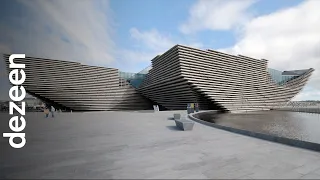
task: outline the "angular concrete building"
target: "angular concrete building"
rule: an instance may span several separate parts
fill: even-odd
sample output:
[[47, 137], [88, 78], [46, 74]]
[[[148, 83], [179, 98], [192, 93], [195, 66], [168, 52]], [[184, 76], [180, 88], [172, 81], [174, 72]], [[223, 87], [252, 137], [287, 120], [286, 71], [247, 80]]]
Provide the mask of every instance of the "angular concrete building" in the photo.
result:
[[[283, 71], [283, 72], [268, 68], [268, 60], [255, 59], [239, 55], [235, 56], [211, 50], [202, 50], [181, 45], [176, 45], [163, 54], [154, 58], [150, 67], [138, 73], [125, 73], [113, 68], [98, 67], [85, 65], [79, 63], [66, 61], [35, 58], [28, 57], [22, 61], [26, 64], [27, 79], [25, 85], [27, 92], [47, 102], [53, 103], [69, 109], [82, 111], [97, 110], [121, 110], [150, 109], [153, 104], [158, 104], [162, 109], [175, 110], [186, 109], [187, 103], [199, 103], [200, 109], [216, 109], [224, 111], [265, 110], [274, 108], [291, 100], [305, 85], [314, 70], [312, 68], [303, 70]], [[3, 55], [8, 65], [9, 55]]]
[[[77, 111], [99, 111], [108, 110], [112, 111], [121, 110], [136, 110], [151, 109], [152, 105], [151, 101], [141, 95], [124, 79], [119, 76], [118, 69], [83, 65], [79, 63], [75, 62], [29, 57], [24, 58], [26, 59], [15, 59], [15, 63], [22, 63], [26, 64], [26, 68], [24, 70], [26, 74], [26, 80], [23, 85], [28, 93], [40, 99], [44, 102], [51, 104], [59, 108]], [[6, 60], [7, 70], [9, 73], [9, 55], [5, 54], [4, 59]]]
[[138, 91], [145, 96], [169, 109], [185, 109], [186, 104], [192, 102], [198, 102], [201, 109], [219, 109], [229, 111], [254, 110], [260, 110], [271, 109], [289, 101], [301, 90], [308, 80], [314, 70], [312, 68], [303, 70], [287, 71], [282, 72], [268, 68], [268, 61], [263, 59], [255, 59], [240, 55], [236, 56], [212, 50], [202, 50], [180, 45], [176, 45], [160, 56], [158, 56], [152, 60], [152, 67]]

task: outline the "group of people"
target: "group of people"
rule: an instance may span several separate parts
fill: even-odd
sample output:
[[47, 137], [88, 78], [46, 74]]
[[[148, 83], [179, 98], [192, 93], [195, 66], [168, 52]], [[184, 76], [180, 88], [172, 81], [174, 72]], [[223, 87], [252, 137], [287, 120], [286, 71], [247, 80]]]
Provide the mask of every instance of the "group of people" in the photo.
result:
[[54, 118], [54, 116], [55, 108], [53, 106], [47, 105], [46, 105], [44, 109], [45, 117], [48, 118], [50, 113], [51, 113], [52, 118]]

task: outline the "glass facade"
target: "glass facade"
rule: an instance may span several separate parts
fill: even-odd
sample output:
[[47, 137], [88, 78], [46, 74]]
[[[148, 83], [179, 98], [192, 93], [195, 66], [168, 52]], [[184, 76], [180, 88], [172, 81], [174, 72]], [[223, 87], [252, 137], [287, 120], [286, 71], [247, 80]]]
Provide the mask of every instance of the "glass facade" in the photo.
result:
[[135, 73], [123, 72], [119, 71], [119, 77], [123, 78], [124, 79], [128, 81], [126, 82], [129, 82], [133, 87], [138, 88], [142, 83], [145, 78], [147, 73], [148, 73], [151, 68], [151, 66], [148, 67], [137, 73]]
[[[138, 88], [142, 83], [148, 73], [151, 69], [153, 67], [149, 66], [148, 67], [144, 69], [137, 73], [124, 72], [120, 71], [119, 72], [119, 77], [123, 78], [125, 80], [130, 83], [133, 87]], [[287, 82], [300, 76], [301, 75], [283, 75], [283, 72], [275, 69], [269, 68], [267, 70], [268, 72], [271, 76], [275, 83], [276, 83], [279, 85], [283, 85]]]
[[268, 71], [274, 81], [279, 85], [283, 85], [287, 82], [300, 76], [296, 75], [282, 75], [283, 72], [281, 71], [269, 68], [268, 67]]

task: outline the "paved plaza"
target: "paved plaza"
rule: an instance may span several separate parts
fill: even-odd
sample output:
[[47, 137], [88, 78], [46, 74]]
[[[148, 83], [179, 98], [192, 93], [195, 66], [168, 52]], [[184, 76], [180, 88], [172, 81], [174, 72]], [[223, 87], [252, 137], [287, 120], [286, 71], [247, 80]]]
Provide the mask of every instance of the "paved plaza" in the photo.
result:
[[[58, 113], [55, 118], [43, 118], [43, 113], [30, 113], [25, 116], [27, 123], [26, 135], [28, 144], [22, 149], [12, 151], [8, 144], [8, 139], [1, 138], [0, 178], [7, 178], [110, 178], [173, 178], [190, 179], [227, 178], [248, 179], [267, 178], [320, 179], [320, 153], [288, 146], [245, 136], [217, 129], [196, 123], [192, 131], [180, 131], [175, 126], [175, 121], [168, 119], [177, 111], [155, 112], [142, 111], [140, 112], [103, 112], [81, 113]], [[7, 127], [4, 131], [9, 131], [7, 122], [9, 119], [2, 114], [0, 127]]]

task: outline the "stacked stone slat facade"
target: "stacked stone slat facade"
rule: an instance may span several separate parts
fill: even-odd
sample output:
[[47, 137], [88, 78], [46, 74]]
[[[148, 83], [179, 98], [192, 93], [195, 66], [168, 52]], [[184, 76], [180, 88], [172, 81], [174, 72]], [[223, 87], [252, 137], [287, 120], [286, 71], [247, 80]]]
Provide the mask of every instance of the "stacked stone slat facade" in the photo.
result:
[[[299, 93], [306, 83], [314, 70], [311, 68], [304, 74], [297, 78], [292, 80], [281, 86], [274, 82], [267, 70], [268, 65], [268, 61], [263, 59], [256, 59], [240, 55], [232, 55], [212, 50], [202, 50], [180, 45], [176, 45], [164, 54], [155, 58], [152, 62], [152, 68], [142, 87], [139, 90], [146, 96], [170, 109], [179, 109], [188, 102], [198, 102], [205, 110], [207, 104], [201, 104], [203, 102], [190, 94], [200, 94], [220, 109], [232, 111], [272, 109], [281, 104], [288, 102], [298, 93]], [[179, 97], [179, 101], [174, 100]]]
[[[75, 62], [39, 58], [27, 57], [24, 59], [14, 59], [15, 63], [22, 63], [26, 64], [25, 72], [27, 77], [24, 86], [28, 93], [45, 101], [45, 102], [55, 104], [72, 110], [83, 111], [122, 110], [135, 110], [148, 109], [152, 108], [152, 103], [141, 95], [128, 83], [123, 79], [119, 77], [118, 69], [83, 65], [79, 63]], [[8, 72], [9, 72], [9, 55], [5, 54], [4, 57], [5, 58]]]
[[[26, 64], [27, 79], [24, 84], [26, 89], [30, 94], [48, 101], [53, 102], [73, 110], [122, 110], [149, 109], [154, 103], [170, 110], [185, 110], [188, 103], [198, 103], [201, 110], [212, 109], [217, 109], [225, 111], [264, 110], [275, 108], [286, 103], [302, 90], [314, 70], [310, 68], [301, 75], [281, 85], [274, 81], [268, 71], [268, 61], [263, 59], [256, 59], [240, 55], [232, 55], [212, 50], [203, 50], [181, 45], [176, 45], [163, 54], [151, 59], [152, 67], [146, 75], [141, 85], [134, 87], [125, 79], [120, 77], [118, 69], [83, 65], [79, 63], [66, 61], [28, 57], [22, 60], [15, 60]], [[8, 61], [9, 55], [4, 55], [8, 67]]]

